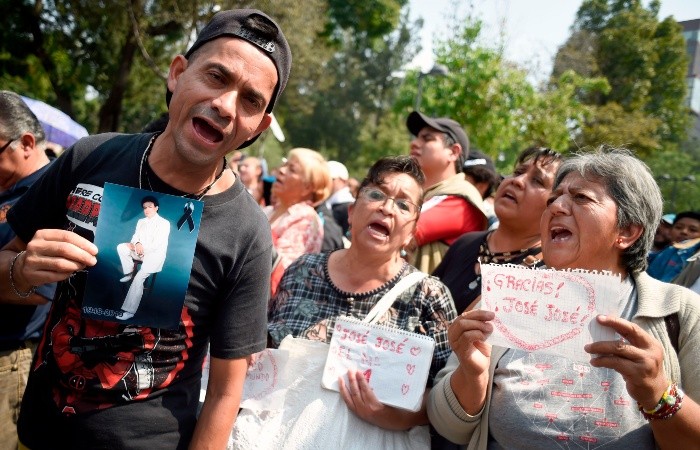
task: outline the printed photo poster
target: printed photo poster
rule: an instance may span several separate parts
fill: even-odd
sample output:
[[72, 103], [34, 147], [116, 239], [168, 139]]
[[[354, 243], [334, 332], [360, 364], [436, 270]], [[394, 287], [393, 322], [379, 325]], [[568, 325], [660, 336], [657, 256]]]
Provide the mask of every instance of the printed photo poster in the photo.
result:
[[587, 272], [547, 270], [535, 270], [522, 266], [481, 264], [482, 290], [480, 308], [495, 312], [495, 318], [492, 322], [494, 330], [487, 340], [490, 344], [519, 349], [529, 352], [544, 352], [566, 357], [574, 361], [587, 362], [592, 356], [584, 351], [584, 346], [590, 342], [615, 340], [617, 336], [612, 328], [600, 326], [595, 319], [598, 314], [619, 315], [621, 283], [619, 276]]
[[95, 244], [98, 248], [97, 264], [88, 270], [88, 277], [82, 305], [84, 316], [95, 319], [157, 328], [174, 329], [178, 327], [190, 275], [203, 208], [203, 202], [156, 192], [106, 183], [95, 235]]

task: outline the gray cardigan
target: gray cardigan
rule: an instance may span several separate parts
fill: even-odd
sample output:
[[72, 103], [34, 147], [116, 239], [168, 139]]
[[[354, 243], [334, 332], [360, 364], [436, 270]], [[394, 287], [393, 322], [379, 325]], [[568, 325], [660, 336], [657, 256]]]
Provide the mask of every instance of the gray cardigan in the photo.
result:
[[[664, 350], [664, 369], [668, 378], [679, 383], [688, 396], [696, 401], [700, 401], [700, 319], [700, 296], [685, 288], [655, 280], [645, 273], [633, 275], [636, 285], [639, 306], [633, 321], [663, 344]], [[468, 415], [461, 407], [450, 385], [451, 375], [460, 363], [453, 352], [446, 365], [436, 376], [434, 386], [429, 395], [427, 405], [428, 415], [431, 423], [439, 433], [454, 442], [467, 445], [468, 450], [486, 450], [488, 442], [488, 421], [492, 383], [488, 385], [485, 405], [481, 412], [474, 416]], [[678, 313], [680, 327], [679, 350], [677, 355], [671, 344], [663, 317]], [[496, 365], [507, 349], [493, 346], [489, 370], [489, 376], [492, 381]]]

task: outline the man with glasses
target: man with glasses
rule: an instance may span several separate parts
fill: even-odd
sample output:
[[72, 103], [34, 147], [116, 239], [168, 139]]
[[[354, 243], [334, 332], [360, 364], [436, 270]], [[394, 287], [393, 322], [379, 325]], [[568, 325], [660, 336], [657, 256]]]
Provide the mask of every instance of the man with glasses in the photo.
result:
[[[0, 440], [7, 448], [17, 448], [16, 422], [34, 351], [49, 308], [49, 301], [53, 296], [56, 284], [42, 285], [24, 299], [14, 296], [0, 296]], [[6, 220], [7, 212], [23, 194], [47, 169], [50, 161], [45, 152], [45, 134], [38, 120], [18, 94], [8, 91], [0, 91], [0, 245], [5, 245], [16, 236]]]
[[414, 250], [411, 260], [412, 264], [424, 272], [431, 273], [439, 264], [448, 248], [458, 237], [467, 232], [485, 230], [487, 223], [482, 197], [476, 188], [466, 180], [462, 167], [469, 153], [469, 140], [463, 128], [454, 120], [447, 118], [431, 118], [415, 110], [408, 117], [406, 123], [408, 129], [414, 137], [410, 145], [410, 155], [417, 160], [425, 176], [425, 189], [424, 200], [414, 236]]

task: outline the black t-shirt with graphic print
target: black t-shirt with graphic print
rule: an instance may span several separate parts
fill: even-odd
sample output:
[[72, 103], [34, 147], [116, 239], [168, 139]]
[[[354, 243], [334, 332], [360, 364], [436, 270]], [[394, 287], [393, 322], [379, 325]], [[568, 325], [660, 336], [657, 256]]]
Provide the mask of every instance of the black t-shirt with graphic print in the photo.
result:
[[[260, 208], [245, 191], [241, 181], [237, 180], [226, 192], [204, 197], [204, 208], [193, 262], [182, 261], [193, 266], [178, 330], [163, 330], [88, 319], [81, 316], [82, 297], [87, 274], [80, 271], [59, 285], [36, 356], [23, 402], [18, 428], [21, 443], [33, 449], [64, 447], [75, 448], [186, 448], [195, 426], [202, 364], [210, 339], [212, 357], [227, 359], [240, 358], [263, 349], [266, 343], [266, 318], [272, 245], [268, 223]], [[8, 220], [19, 237], [28, 243], [37, 230], [49, 228], [70, 230], [93, 241], [105, 182], [139, 188], [140, 162], [152, 134], [128, 135], [108, 134], [85, 138], [61, 156], [46, 173], [9, 212]], [[150, 181], [155, 191], [176, 195], [183, 195], [150, 173]]]

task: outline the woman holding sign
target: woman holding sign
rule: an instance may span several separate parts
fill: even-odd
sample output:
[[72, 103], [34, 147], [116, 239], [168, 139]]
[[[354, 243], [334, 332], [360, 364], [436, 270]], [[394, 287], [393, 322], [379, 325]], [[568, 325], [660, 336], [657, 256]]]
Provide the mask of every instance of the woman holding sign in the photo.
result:
[[496, 448], [541, 448], [577, 445], [607, 446], [611, 448], [696, 448], [700, 439], [700, 365], [700, 297], [687, 289], [654, 280], [645, 273], [646, 259], [663, 208], [661, 194], [648, 168], [625, 150], [611, 150], [581, 155], [561, 163], [547, 207], [541, 218], [542, 246], [545, 264], [554, 269], [579, 269], [620, 275], [620, 296], [598, 300], [616, 307], [617, 315], [597, 315], [597, 323], [617, 333], [621, 339], [586, 344], [584, 350], [590, 354], [590, 362], [576, 362], [562, 356], [493, 346], [485, 342], [494, 329], [495, 313], [483, 310], [465, 312], [450, 326], [449, 337], [454, 352], [430, 394], [428, 411], [431, 422], [440, 433], [452, 441], [477, 449]]
[[[424, 399], [416, 411], [389, 406], [379, 402], [367, 379], [374, 379], [392, 356], [419, 358], [417, 347], [405, 343], [413, 333], [435, 342], [432, 358], [426, 353], [426, 361], [416, 359], [414, 364], [405, 364], [400, 373], [390, 374], [399, 390], [426, 389], [426, 382], [410, 386], [409, 381], [421, 362], [430, 387], [434, 376], [444, 365], [450, 353], [446, 330], [456, 314], [452, 300], [445, 286], [438, 279], [424, 275], [412, 284], [397, 290], [399, 294], [380, 315], [378, 323], [388, 329], [398, 329], [407, 338], [392, 342], [371, 337], [366, 342], [382, 352], [357, 352], [341, 346], [335, 357], [356, 360], [361, 370], [342, 373], [339, 392], [323, 391], [320, 387], [324, 365], [314, 370], [316, 394], [308, 394], [294, 410], [268, 411], [251, 419], [252, 412], [243, 409], [234, 429], [235, 446], [243, 447], [248, 443], [246, 436], [257, 436], [260, 432], [270, 447], [284, 441], [285, 448], [326, 448], [326, 443], [335, 448], [429, 448], [428, 422]], [[348, 209], [352, 247], [328, 253], [304, 255], [289, 266], [281, 280], [278, 291], [271, 302], [268, 327], [271, 346], [284, 349], [291, 336], [302, 342], [320, 342], [327, 353], [334, 333], [343, 333], [359, 343], [365, 339], [365, 335], [336, 329], [337, 318], [344, 316], [362, 320], [394, 286], [418, 271], [401, 257], [402, 250], [412, 238], [421, 207], [423, 175], [415, 160], [407, 156], [383, 158], [373, 165], [360, 187], [357, 199]], [[293, 415], [295, 419], [281, 420], [283, 429], [268, 426], [267, 416]], [[293, 372], [303, 372], [302, 367], [281, 368], [283, 378]], [[304, 413], [321, 407], [321, 414], [310, 421]], [[329, 397], [335, 402], [332, 409], [327, 402]], [[293, 435], [279, 437], [287, 431]], [[287, 403], [292, 395], [287, 394]]]

